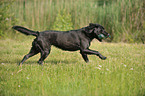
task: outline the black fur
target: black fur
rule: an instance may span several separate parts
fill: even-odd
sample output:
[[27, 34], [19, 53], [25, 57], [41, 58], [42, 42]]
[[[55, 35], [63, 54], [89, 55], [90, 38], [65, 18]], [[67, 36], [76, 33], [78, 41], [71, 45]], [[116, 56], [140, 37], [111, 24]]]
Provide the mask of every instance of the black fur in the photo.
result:
[[90, 23], [89, 26], [85, 27], [81, 29], [76, 30], [64, 31], [51, 31], [53, 30], [39, 32], [37, 31], [33, 31], [20, 26], [13, 26], [13, 30], [14, 29], [26, 35], [31, 35], [36, 36], [36, 40], [35, 38], [32, 44], [32, 47], [30, 51], [27, 55], [25, 55], [23, 59], [19, 64], [23, 64], [24, 61], [28, 59], [28, 58], [33, 56], [39, 53], [41, 53], [41, 56], [38, 62], [40, 64], [42, 64], [44, 60], [49, 54], [51, 49], [51, 45], [53, 45], [63, 50], [70, 51], [75, 51], [80, 50], [80, 53], [85, 61], [88, 62], [89, 60], [87, 56], [88, 55], [92, 55], [90, 54], [96, 55], [103, 60], [107, 59], [97, 51], [96, 51], [89, 49], [90, 44], [93, 39], [95, 38], [99, 40], [100, 41], [102, 41], [103, 40], [98, 37], [99, 34], [103, 34], [104, 36], [109, 37], [109, 34], [105, 31], [104, 27], [98, 24], [96, 24]]

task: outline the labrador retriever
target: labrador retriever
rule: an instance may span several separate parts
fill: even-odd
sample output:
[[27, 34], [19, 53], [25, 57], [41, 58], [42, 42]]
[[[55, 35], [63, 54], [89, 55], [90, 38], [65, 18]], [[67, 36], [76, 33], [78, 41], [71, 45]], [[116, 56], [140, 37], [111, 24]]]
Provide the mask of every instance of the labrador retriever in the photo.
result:
[[103, 40], [101, 39], [107, 38], [110, 36], [105, 30], [103, 26], [99, 24], [90, 23], [89, 26], [85, 27], [82, 28], [77, 30], [63, 31], [57, 31], [51, 30], [39, 32], [37, 31], [33, 31], [23, 27], [19, 26], [13, 26], [13, 30], [14, 29], [26, 35], [32, 35], [36, 37], [32, 43], [32, 46], [30, 52], [26, 55], [24, 57], [20, 63], [19, 64], [19, 65], [24, 63], [27, 59], [39, 53], [41, 53], [41, 56], [38, 62], [38, 63], [42, 65], [45, 59], [50, 53], [51, 47], [52, 45], [63, 50], [70, 51], [75, 51], [79, 50], [80, 52], [80, 53], [85, 61], [85, 62], [89, 62], [87, 55], [97, 55], [100, 59], [105, 60], [106, 58], [106, 57], [102, 55], [97, 51], [89, 49], [90, 44], [93, 39], [95, 38], [101, 42]]

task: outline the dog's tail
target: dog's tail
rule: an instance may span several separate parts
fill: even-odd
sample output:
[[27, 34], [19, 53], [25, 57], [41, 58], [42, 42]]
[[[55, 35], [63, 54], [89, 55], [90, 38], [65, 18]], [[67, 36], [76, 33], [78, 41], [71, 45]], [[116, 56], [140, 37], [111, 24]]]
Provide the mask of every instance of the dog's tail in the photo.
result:
[[23, 27], [19, 26], [13, 26], [12, 28], [26, 35], [32, 35], [37, 37], [39, 34], [39, 32], [37, 31], [33, 31]]

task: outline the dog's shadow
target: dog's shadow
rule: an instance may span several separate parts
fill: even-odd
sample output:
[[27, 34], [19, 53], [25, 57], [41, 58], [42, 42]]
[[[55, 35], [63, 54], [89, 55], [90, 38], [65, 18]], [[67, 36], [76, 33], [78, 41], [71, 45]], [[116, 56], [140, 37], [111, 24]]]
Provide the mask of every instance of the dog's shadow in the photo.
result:
[[[47, 65], [51, 64], [52, 65], [65, 64], [73, 64], [77, 63], [77, 61], [73, 61], [63, 60], [48, 60], [44, 61], [43, 65]], [[33, 60], [35, 61], [31, 60], [33, 61], [27, 61], [22, 64], [33, 65], [34, 65], [38, 64], [39, 65], [37, 62], [38, 61]], [[16, 63], [19, 64], [19, 62]]]
[[[75, 60], [76, 61], [72, 60], [47, 60], [45, 61], [44, 61], [43, 65], [47, 65], [52, 64], [50, 65], [64, 64], [74, 64], [78, 62]], [[15, 64], [19, 65], [19, 64], [21, 60], [17, 60], [15, 61], [10, 61], [12, 62], [8, 61], [4, 61], [0, 62], [0, 64]], [[38, 64], [39, 65], [36, 60], [29, 60], [23, 63], [25, 65], [34, 65]]]
[[76, 63], [78, 61], [74, 61], [62, 60], [47, 60], [49, 61], [44, 61], [44, 64], [56, 64], [54, 65], [61, 64], [69, 64]]

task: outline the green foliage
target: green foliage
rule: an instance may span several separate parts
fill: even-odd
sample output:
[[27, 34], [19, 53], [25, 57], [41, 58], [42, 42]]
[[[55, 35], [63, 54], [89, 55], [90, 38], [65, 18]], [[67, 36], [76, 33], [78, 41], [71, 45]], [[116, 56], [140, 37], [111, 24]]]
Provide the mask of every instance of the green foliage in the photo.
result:
[[[31, 28], [35, 30], [50, 30], [54, 29], [57, 30], [61, 30], [78, 29], [88, 25], [90, 23], [98, 23], [104, 26], [106, 30], [110, 33], [112, 37], [110, 41], [115, 42], [127, 42], [129, 43], [140, 42], [144, 41], [145, 32], [144, 29], [145, 16], [144, 5], [145, 5], [143, 0], [46, 0], [40, 1], [42, 0], [15, 0], [15, 1], [10, 7], [10, 12], [15, 14], [13, 15], [20, 21], [16, 23], [18, 24], [16, 25], [22, 25]], [[6, 18], [2, 19], [5, 20]]]
[[72, 30], [73, 28], [72, 29], [73, 23], [72, 25], [71, 15], [69, 13], [68, 14], [64, 8], [63, 10], [58, 13], [55, 21], [53, 25], [53, 30], [58, 30], [63, 31]]
[[10, 12], [9, 13], [10, 7], [10, 6], [12, 3], [12, 1], [8, 1], [2, 0], [0, 2], [0, 39], [2, 37], [6, 37], [9, 33], [6, 31], [10, 31], [11, 26], [15, 24], [16, 20], [14, 18], [14, 14]]
[[145, 85], [144, 68], [145, 56], [144, 52], [145, 46], [142, 44], [127, 44], [121, 43], [117, 44], [109, 43], [103, 43], [93, 42], [91, 48], [95, 50], [99, 50], [99, 52], [108, 57], [106, 60], [100, 60], [97, 56], [93, 55], [94, 56], [89, 56], [90, 61], [89, 63], [85, 63], [81, 56], [79, 52], [68, 52], [56, 49], [57, 48], [53, 47], [50, 54], [46, 60], [43, 66], [39, 66], [36, 61], [39, 60], [40, 55], [39, 54], [31, 58], [25, 62], [23, 66], [17, 66], [18, 62], [20, 62], [24, 55], [30, 50], [32, 39], [14, 40], [7, 39], [0, 41], [0, 82], [0, 95], [3, 96], [144, 96], [145, 92]]

